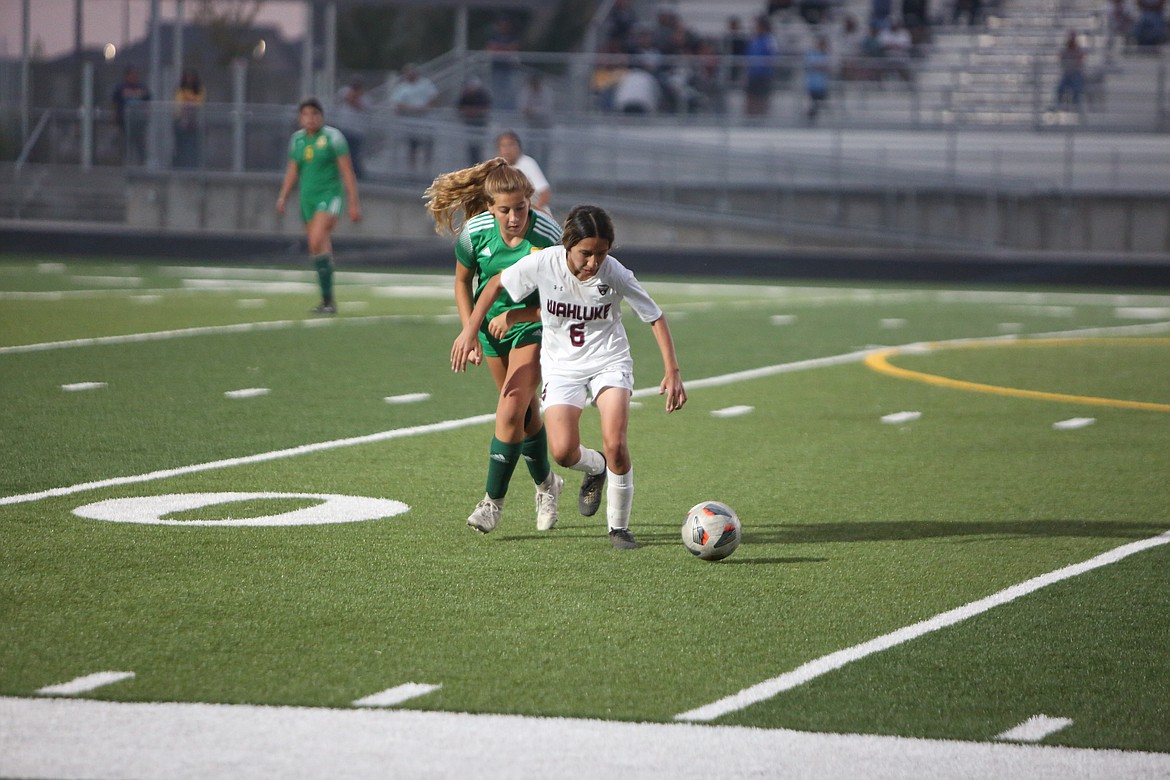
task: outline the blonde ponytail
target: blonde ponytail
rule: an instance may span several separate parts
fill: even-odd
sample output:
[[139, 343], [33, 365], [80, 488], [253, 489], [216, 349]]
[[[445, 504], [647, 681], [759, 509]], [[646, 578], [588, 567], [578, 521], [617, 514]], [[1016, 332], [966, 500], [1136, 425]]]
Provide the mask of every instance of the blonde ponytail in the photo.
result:
[[526, 198], [531, 198], [535, 191], [533, 185], [523, 173], [510, 165], [500, 156], [477, 165], [440, 175], [424, 192], [425, 206], [435, 223], [436, 232], [457, 235], [462, 223], [471, 217], [488, 210], [498, 196], [523, 193]]

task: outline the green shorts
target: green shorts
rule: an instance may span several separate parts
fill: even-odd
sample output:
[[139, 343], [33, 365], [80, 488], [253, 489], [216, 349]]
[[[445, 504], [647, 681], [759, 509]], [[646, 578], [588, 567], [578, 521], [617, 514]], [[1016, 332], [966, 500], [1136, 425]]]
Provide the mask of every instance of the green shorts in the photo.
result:
[[310, 222], [316, 213], [324, 211], [336, 218], [340, 216], [343, 204], [343, 196], [338, 195], [326, 195], [318, 199], [300, 200], [302, 220], [306, 223]]
[[506, 355], [514, 348], [540, 343], [542, 335], [542, 323], [538, 322], [516, 324], [510, 328], [503, 339], [497, 339], [493, 337], [483, 328], [479, 333], [479, 341], [485, 357], [502, 357]]

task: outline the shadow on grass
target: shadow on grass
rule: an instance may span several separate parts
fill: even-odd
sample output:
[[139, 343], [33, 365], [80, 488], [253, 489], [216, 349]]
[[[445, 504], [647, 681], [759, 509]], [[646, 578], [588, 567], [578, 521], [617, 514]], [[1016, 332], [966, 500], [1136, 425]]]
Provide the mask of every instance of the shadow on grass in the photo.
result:
[[[1060, 520], [1000, 521], [905, 521], [862, 521], [804, 524], [778, 523], [745, 526], [743, 540], [745, 546], [908, 541], [951, 538], [961, 542], [1039, 538], [1062, 538], [1145, 539], [1170, 530], [1170, 523], [1157, 523]], [[670, 523], [638, 523], [631, 527], [637, 539], [645, 547], [681, 544], [678, 524]], [[512, 542], [548, 541], [605, 537], [602, 529], [569, 528], [550, 532], [506, 535], [502, 540]], [[781, 564], [824, 562], [824, 558], [791, 556], [725, 561], [746, 564], [766, 563]]]
[[829, 558], [813, 557], [787, 557], [747, 558], [742, 557], [742, 553], [737, 551], [732, 557], [711, 563], [725, 566], [746, 565], [786, 565], [806, 563], [822, 563], [827, 562]]
[[1032, 538], [1063, 538], [1145, 539], [1166, 531], [1169, 524], [1152, 522], [1146, 523], [1063, 520], [1005, 521], [907, 521], [863, 521], [808, 524], [780, 524], [758, 527], [744, 532], [744, 543], [773, 544], [800, 544], [841, 542], [908, 541], [938, 538], [978, 540]]

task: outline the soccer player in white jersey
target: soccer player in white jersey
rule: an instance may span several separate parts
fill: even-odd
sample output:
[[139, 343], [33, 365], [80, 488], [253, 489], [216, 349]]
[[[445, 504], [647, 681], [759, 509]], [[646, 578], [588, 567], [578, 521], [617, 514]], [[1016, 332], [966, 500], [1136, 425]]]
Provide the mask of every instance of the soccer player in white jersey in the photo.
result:
[[[629, 270], [608, 253], [614, 242], [614, 226], [608, 214], [596, 205], [575, 206], [564, 223], [561, 244], [523, 257], [488, 282], [452, 348], [452, 370], [463, 371], [468, 361], [479, 362], [477, 334], [492, 302], [502, 290], [517, 301], [538, 290], [543, 331], [541, 370], [544, 383], [542, 398], [550, 452], [558, 464], [584, 473], [578, 509], [587, 517], [597, 512], [604, 487], [610, 541], [616, 549], [635, 549], [639, 546], [629, 529], [634, 483], [628, 440], [629, 403], [633, 388], [633, 361], [622, 319], [621, 303], [625, 299], [639, 319], [651, 325], [663, 359], [664, 377], [659, 386], [668, 413], [682, 408], [687, 400], [672, 337], [665, 315]], [[582, 446], [580, 439], [580, 417], [590, 396], [600, 413], [604, 453]], [[488, 329], [504, 327], [491, 322]]]

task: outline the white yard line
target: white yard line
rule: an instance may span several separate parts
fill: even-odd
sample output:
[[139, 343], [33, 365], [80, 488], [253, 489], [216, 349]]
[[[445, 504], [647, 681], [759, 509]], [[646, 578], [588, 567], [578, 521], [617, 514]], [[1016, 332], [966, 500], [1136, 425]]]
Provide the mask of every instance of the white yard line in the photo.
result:
[[1022, 723], [994, 737], [999, 740], [1030, 742], [1038, 742], [1055, 733], [1073, 724], [1072, 719], [1049, 716], [1040, 714], [1028, 719]]
[[0, 347], [0, 355], [48, 351], [71, 348], [164, 341], [179, 338], [288, 329], [299, 327], [311, 328], [355, 324], [368, 324], [387, 321], [412, 322], [451, 322], [457, 315], [370, 315], [361, 317], [349, 317], [338, 319], [284, 320], [216, 326], [206, 326], [112, 336], [96, 337]]
[[1142, 551], [1170, 543], [1170, 531], [1157, 536], [1120, 546], [1088, 560], [1053, 571], [1012, 586], [989, 596], [851, 647], [817, 658], [781, 675], [749, 687], [717, 701], [676, 715], [674, 719], [685, 721], [707, 721], [741, 710], [799, 686], [846, 665], [928, 634], [959, 623], [1046, 587], [1118, 561]]
[[396, 429], [360, 436], [315, 443], [279, 450], [156, 471], [144, 474], [112, 478], [25, 494], [4, 497], [0, 497], [0, 505], [19, 504], [109, 487], [146, 482], [200, 472], [270, 461], [352, 446], [356, 446], [431, 433], [447, 431], [493, 421], [496, 416], [492, 413], [424, 425]]
[[89, 692], [114, 683], [133, 678], [136, 673], [130, 672], [107, 671], [94, 673], [73, 679], [65, 683], [47, 686], [39, 689], [35, 692], [42, 695], [50, 695], [71, 696]]
[[440, 689], [442, 686], [437, 684], [405, 683], [353, 701], [352, 706], [367, 707], [392, 707], [412, 699], [420, 697]]
[[0, 697], [0, 775], [7, 777], [109, 780], [127, 778], [290, 780], [331, 777], [361, 780], [397, 777], [502, 780], [573, 778], [580, 780], [707, 780], [714, 777], [834, 778], [968, 780], [1099, 778], [1163, 779], [1170, 775], [1170, 755], [1130, 751], [1059, 748], [998, 742], [966, 742], [882, 736], [808, 733], [786, 730], [688, 724], [664, 724], [363, 708], [341, 709], [178, 703], [139, 703]]

